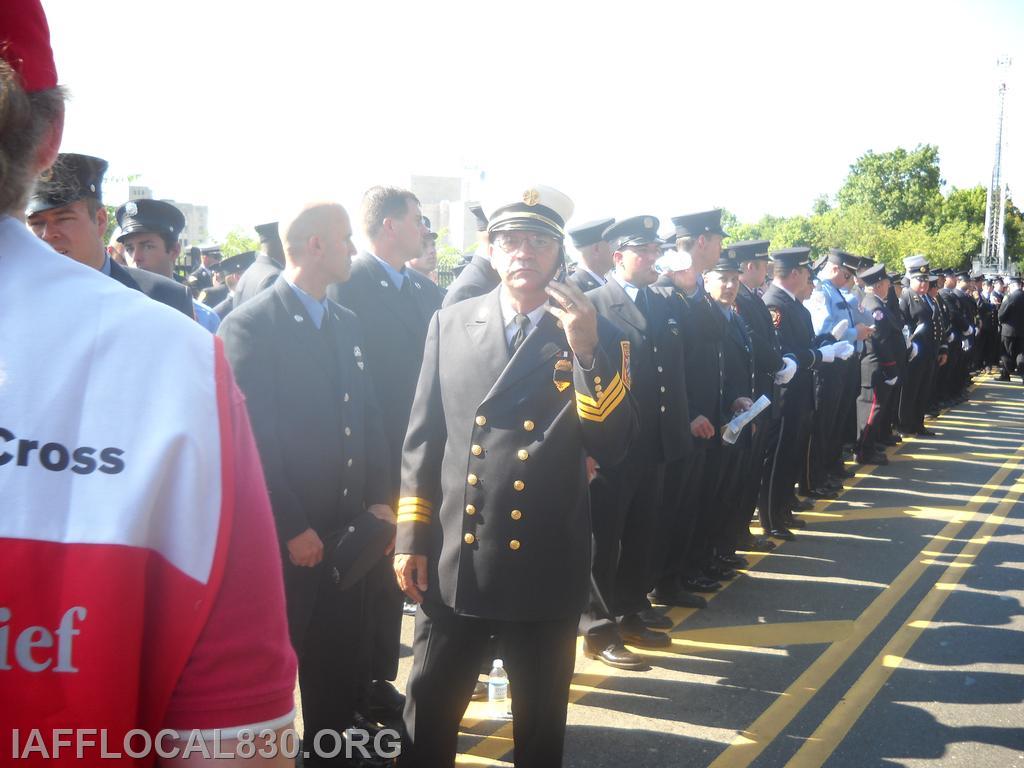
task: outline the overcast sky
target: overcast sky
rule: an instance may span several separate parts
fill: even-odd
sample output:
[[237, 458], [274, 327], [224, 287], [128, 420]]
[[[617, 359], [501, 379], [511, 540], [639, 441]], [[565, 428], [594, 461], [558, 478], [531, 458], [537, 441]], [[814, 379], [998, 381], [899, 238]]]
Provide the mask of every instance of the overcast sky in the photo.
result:
[[[749, 222], [765, 214], [807, 214], [816, 195], [836, 192], [853, 160], [865, 152], [932, 142], [940, 148], [943, 176], [953, 186], [988, 184], [994, 153], [998, 54], [1011, 54], [1008, 128], [1011, 145], [1003, 168], [1012, 188], [1024, 189], [1024, 3], [1017, 0], [809, 2], [582, 2], [563, 0], [388, 2], [292, 0], [274, 3], [164, 0], [45, 0], [61, 82], [71, 90], [63, 149], [106, 157], [113, 178], [134, 174], [158, 196], [210, 206], [212, 235], [271, 219], [300, 200], [327, 197], [355, 207], [364, 189], [375, 183], [407, 184], [410, 174], [462, 175], [464, 168], [483, 168], [491, 179], [544, 183], [560, 188], [575, 200], [578, 221], [603, 216], [670, 215], [724, 205]], [[118, 204], [119, 186], [109, 184], [106, 203]]]

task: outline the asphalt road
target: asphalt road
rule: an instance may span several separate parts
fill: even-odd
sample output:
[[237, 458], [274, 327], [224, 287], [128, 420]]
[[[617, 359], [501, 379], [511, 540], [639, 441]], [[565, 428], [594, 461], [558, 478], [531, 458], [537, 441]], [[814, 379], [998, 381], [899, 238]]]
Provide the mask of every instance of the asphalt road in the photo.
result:
[[[652, 668], [646, 672], [622, 672], [578, 656], [568, 721], [565, 765], [575, 768], [690, 766], [777, 768], [957, 765], [979, 768], [1024, 765], [1024, 387], [983, 378], [969, 401], [929, 422], [937, 437], [908, 439], [890, 454], [890, 465], [860, 469], [841, 496], [802, 515], [808, 527], [767, 556], [750, 555], [751, 567], [711, 599], [706, 610], [674, 609], [673, 647], [665, 652], [646, 652]], [[459, 765], [511, 765], [512, 724], [488, 717], [486, 704], [472, 703], [463, 722]], [[411, 663], [412, 619], [405, 618], [400, 688]]]

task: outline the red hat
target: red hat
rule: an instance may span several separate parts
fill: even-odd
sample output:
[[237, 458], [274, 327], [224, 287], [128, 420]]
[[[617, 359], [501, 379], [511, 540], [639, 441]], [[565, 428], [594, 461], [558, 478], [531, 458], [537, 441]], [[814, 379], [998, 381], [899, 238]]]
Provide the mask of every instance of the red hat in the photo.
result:
[[0, 4], [0, 55], [20, 76], [24, 89], [30, 93], [51, 89], [57, 86], [57, 74], [50, 42], [49, 28], [40, 0], [3, 0]]

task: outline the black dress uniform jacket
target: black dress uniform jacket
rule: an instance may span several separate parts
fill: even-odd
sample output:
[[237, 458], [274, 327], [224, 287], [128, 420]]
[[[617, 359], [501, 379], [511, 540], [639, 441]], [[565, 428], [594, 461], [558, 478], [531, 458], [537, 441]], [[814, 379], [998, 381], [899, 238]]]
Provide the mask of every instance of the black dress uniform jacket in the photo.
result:
[[396, 552], [426, 555], [429, 563], [427, 602], [440, 602], [462, 615], [510, 621], [537, 621], [578, 616], [585, 603], [589, 585], [591, 537], [585, 455], [610, 466], [623, 459], [637, 429], [635, 406], [628, 392], [629, 362], [623, 336], [599, 317], [599, 343], [592, 371], [584, 371], [575, 359], [556, 320], [548, 313], [509, 360], [498, 289], [439, 311], [431, 321], [404, 451]]
[[476, 253], [460, 274], [449, 287], [444, 297], [443, 306], [447, 307], [467, 299], [489, 293], [500, 283], [500, 277], [488, 259]]
[[238, 281], [235, 292], [235, 307], [239, 306], [273, 284], [283, 270], [283, 266], [266, 254], [261, 252], [257, 256], [253, 263], [247, 268]]
[[864, 356], [861, 360], [861, 387], [879, 388], [884, 381], [898, 376], [900, 372], [899, 358], [905, 355], [905, 342], [902, 332], [901, 318], [894, 318], [884, 300], [873, 294], [865, 293], [862, 303], [862, 309], [872, 317], [874, 328], [872, 335], [867, 338]]
[[1000, 334], [1004, 337], [1024, 337], [1024, 290], [1017, 290], [1007, 296], [999, 306], [997, 318], [1001, 324]]
[[150, 298], [178, 310], [190, 318], [195, 319], [192, 301], [187, 287], [171, 279], [145, 270], [133, 268], [126, 268], [111, 260], [110, 265], [110, 277], [130, 288], [142, 292]]
[[773, 283], [764, 293], [763, 300], [769, 311], [783, 353], [793, 357], [798, 365], [798, 370], [787, 386], [785, 398], [785, 407], [788, 411], [793, 408], [800, 410], [809, 408], [813, 401], [813, 370], [822, 363], [822, 354], [816, 347], [814, 330], [809, 311], [799, 302], [792, 298], [786, 290]]
[[779, 399], [776, 390], [780, 389], [774, 384], [776, 374], [784, 365], [781, 346], [774, 328], [771, 313], [760, 297], [741, 282], [736, 299], [736, 308], [747, 325], [753, 348], [755, 368], [754, 389], [754, 397], [765, 395], [774, 403]]
[[657, 463], [671, 462], [686, 455], [692, 449], [692, 439], [689, 429], [689, 405], [687, 396], [683, 328], [671, 306], [669, 297], [654, 290], [648, 290], [648, 317], [644, 314], [615, 279], [586, 294], [600, 315], [608, 319], [630, 341], [632, 379], [631, 392], [638, 404], [642, 442], [635, 444], [633, 450], [642, 460]]
[[391, 284], [384, 269], [373, 255], [364, 252], [353, 261], [350, 278], [347, 282], [328, 287], [328, 297], [355, 313], [361, 323], [365, 344], [362, 350], [373, 380], [376, 397], [381, 410], [390, 456], [389, 467], [393, 473], [393, 488], [398, 489], [401, 453], [420, 369], [428, 324], [433, 314], [441, 305], [441, 293], [437, 286], [420, 272], [406, 268], [402, 291]]
[[913, 341], [919, 345], [919, 354], [932, 358], [947, 351], [945, 339], [937, 302], [934, 313], [928, 299], [911, 290], [905, 290], [900, 298], [900, 306], [903, 316], [911, 331]]
[[701, 290], [690, 298], [677, 291], [673, 292], [674, 307], [684, 331], [686, 343], [686, 370], [685, 379], [689, 404], [688, 421], [704, 415], [717, 429], [726, 419], [724, 398], [725, 364], [723, 353], [723, 343], [726, 331], [724, 318], [705, 291]]
[[231, 313], [217, 331], [224, 341], [225, 351], [247, 403], [281, 545], [311, 526], [323, 540], [373, 503], [391, 504], [384, 437], [370, 376], [362, 355], [363, 338], [358, 319], [349, 311], [329, 301], [323, 326], [318, 330], [308, 318], [304, 307], [284, 279]]
[[602, 284], [598, 282], [590, 272], [585, 269], [577, 267], [566, 279], [566, 282], [574, 286], [585, 293], [600, 287]]

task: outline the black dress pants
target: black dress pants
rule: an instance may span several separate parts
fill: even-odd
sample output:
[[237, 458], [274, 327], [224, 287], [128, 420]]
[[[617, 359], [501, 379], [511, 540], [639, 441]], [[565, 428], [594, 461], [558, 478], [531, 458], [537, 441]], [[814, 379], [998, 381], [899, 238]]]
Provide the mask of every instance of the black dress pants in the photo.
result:
[[610, 469], [600, 469], [590, 486], [592, 529], [593, 533], [592, 586], [589, 604], [580, 621], [580, 628], [590, 643], [602, 647], [619, 640], [616, 618], [636, 613], [650, 606], [646, 596], [649, 589], [650, 562], [662, 493], [664, 465], [651, 463], [635, 456]]
[[551, 768], [561, 766], [569, 690], [575, 662], [577, 616], [543, 621], [498, 621], [457, 615], [447, 606], [426, 603], [417, 611], [412, 672], [409, 679], [404, 717], [407, 734], [399, 763], [402, 768], [446, 768], [454, 764], [459, 726], [490, 644], [492, 634], [496, 635], [509, 677], [512, 703], [515, 766], [519, 768]]
[[[313, 568], [295, 566], [285, 558], [284, 577], [290, 637], [298, 658], [299, 683], [304, 727], [303, 742], [312, 746], [319, 733], [320, 752], [333, 753], [342, 732], [351, 726], [363, 670], [357, 662], [362, 641], [364, 581], [343, 592], [337, 590], [323, 564]], [[341, 748], [339, 757], [332, 759], [320, 758], [313, 754], [305, 762], [306, 766], [344, 765], [345, 750]]]

